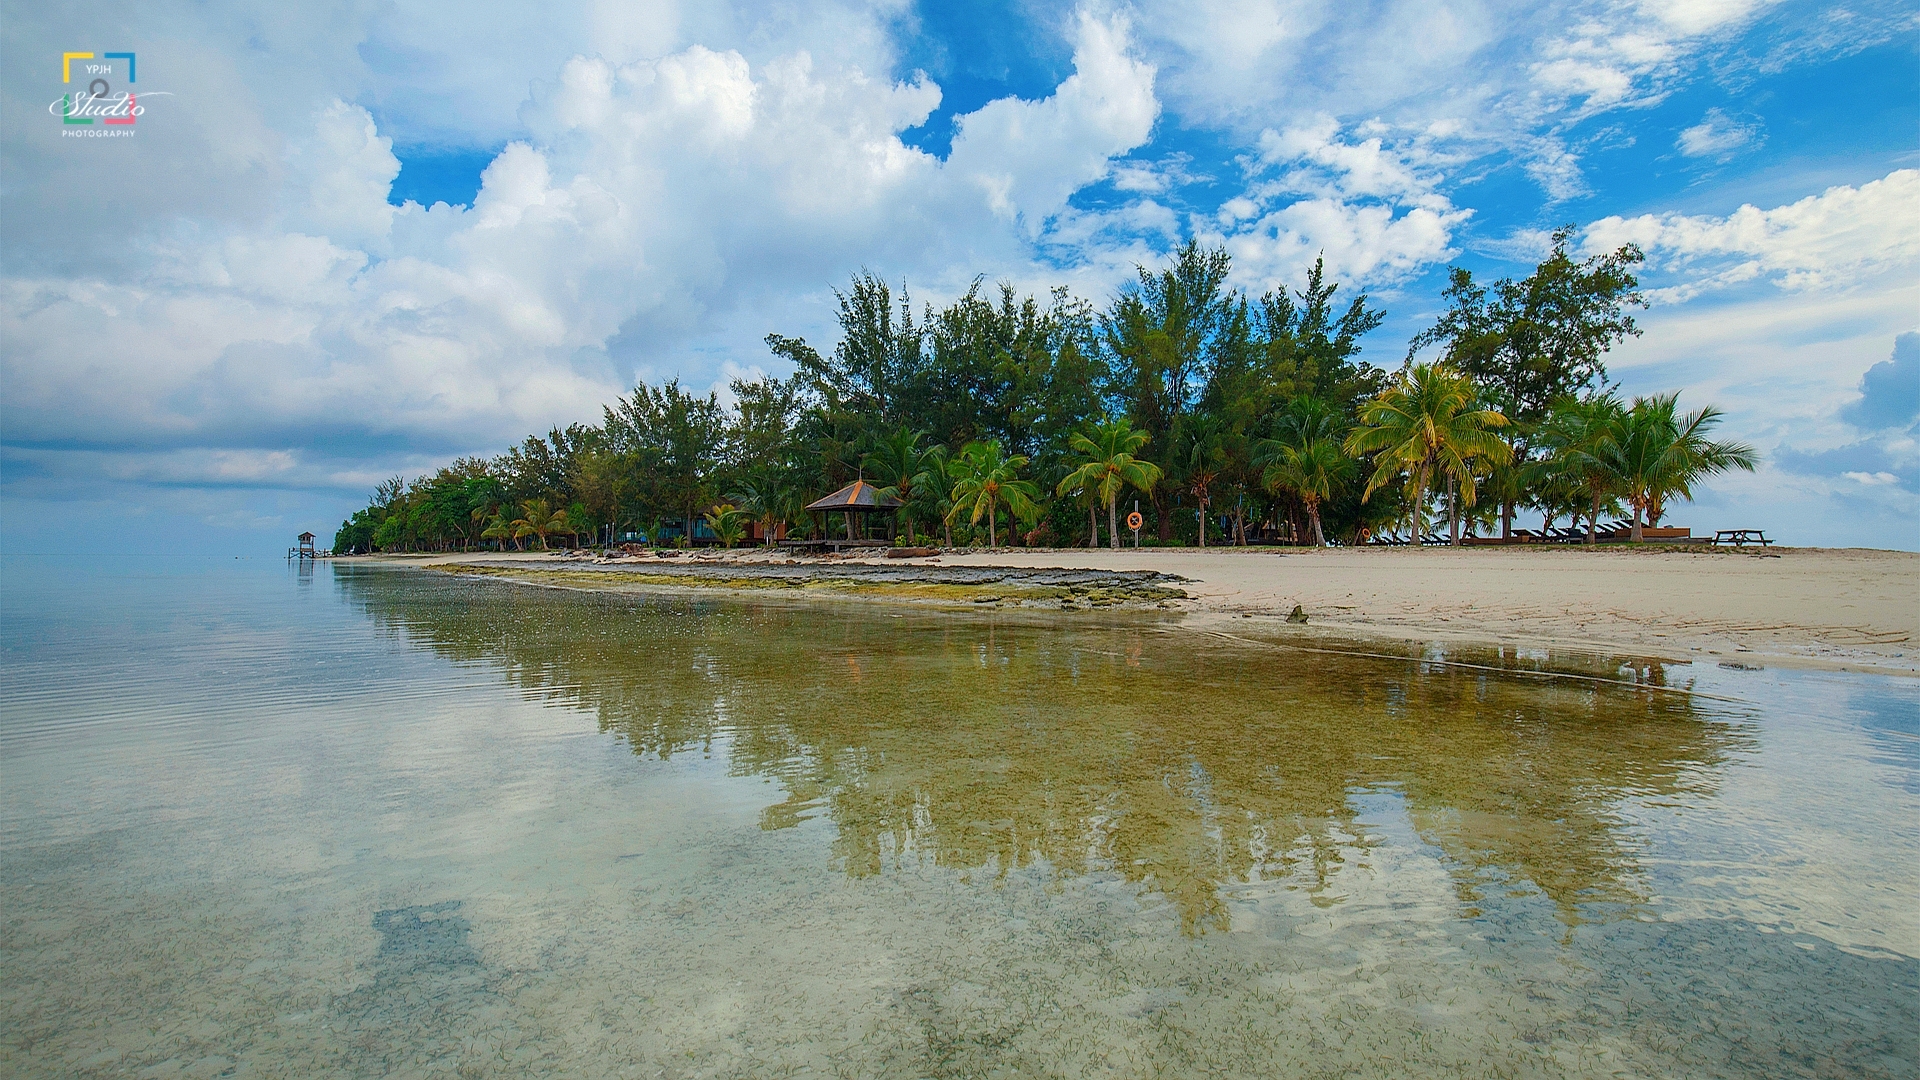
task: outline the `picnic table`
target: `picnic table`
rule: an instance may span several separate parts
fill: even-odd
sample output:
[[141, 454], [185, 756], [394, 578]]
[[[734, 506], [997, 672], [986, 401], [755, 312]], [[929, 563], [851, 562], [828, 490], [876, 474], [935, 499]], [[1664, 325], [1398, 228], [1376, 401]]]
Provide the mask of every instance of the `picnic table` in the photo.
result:
[[1749, 544], [1756, 544], [1764, 547], [1770, 545], [1771, 541], [1764, 536], [1763, 530], [1754, 529], [1717, 530], [1712, 542], [1715, 546], [1726, 544], [1737, 546], [1745, 546]]

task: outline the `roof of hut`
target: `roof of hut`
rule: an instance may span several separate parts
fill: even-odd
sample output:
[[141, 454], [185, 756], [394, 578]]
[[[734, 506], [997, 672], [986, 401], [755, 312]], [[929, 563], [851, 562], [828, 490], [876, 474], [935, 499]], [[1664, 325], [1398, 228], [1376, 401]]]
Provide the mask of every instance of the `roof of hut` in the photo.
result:
[[902, 505], [899, 499], [883, 494], [871, 484], [862, 480], [857, 480], [851, 484], [807, 505], [805, 509], [811, 511], [878, 511], [895, 509]]

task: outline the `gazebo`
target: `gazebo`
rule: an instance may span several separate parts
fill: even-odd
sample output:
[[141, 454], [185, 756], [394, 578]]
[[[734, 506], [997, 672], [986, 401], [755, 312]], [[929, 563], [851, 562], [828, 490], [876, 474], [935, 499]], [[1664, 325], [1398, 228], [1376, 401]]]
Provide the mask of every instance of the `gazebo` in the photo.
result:
[[806, 506], [807, 511], [846, 514], [847, 536], [845, 541], [828, 541], [829, 546], [884, 546], [890, 542], [885, 540], [875, 541], [855, 538], [854, 515], [861, 514], [888, 513], [898, 509], [902, 504], [901, 500], [885, 494], [863, 479], [858, 479], [851, 484]]

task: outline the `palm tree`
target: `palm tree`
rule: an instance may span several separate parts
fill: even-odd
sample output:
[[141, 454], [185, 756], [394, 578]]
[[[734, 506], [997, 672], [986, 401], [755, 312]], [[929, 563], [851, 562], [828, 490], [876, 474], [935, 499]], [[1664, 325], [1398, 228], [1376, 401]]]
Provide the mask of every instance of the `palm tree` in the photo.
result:
[[478, 503], [470, 509], [469, 518], [472, 533], [486, 539], [489, 535], [487, 531], [497, 517], [498, 505], [490, 500]]
[[546, 499], [533, 499], [523, 503], [523, 517], [510, 522], [516, 542], [521, 537], [533, 535], [538, 537], [541, 550], [547, 549], [546, 538], [555, 533], [569, 531], [567, 512], [550, 510]]
[[963, 512], [970, 513], [970, 523], [976, 524], [984, 515], [989, 523], [989, 547], [997, 547], [997, 508], [1004, 504], [1018, 518], [1027, 518], [1037, 514], [1037, 489], [1029, 482], [1017, 478], [1018, 469], [1029, 462], [1024, 456], [1005, 454], [998, 440], [969, 443], [948, 466], [954, 481], [951, 491], [952, 508], [946, 516], [949, 521]]
[[746, 530], [746, 524], [750, 517], [747, 513], [729, 503], [723, 503], [715, 506], [702, 515], [724, 548], [729, 549], [742, 538]]
[[1626, 409], [1612, 393], [1602, 393], [1586, 399], [1566, 398], [1555, 403], [1540, 431], [1540, 441], [1549, 451], [1551, 468], [1565, 482], [1582, 490], [1588, 504], [1588, 545], [1597, 544], [1597, 521], [1607, 503], [1612, 501], [1619, 488], [1619, 444], [1624, 435]]
[[1642, 542], [1642, 512], [1657, 520], [1668, 497], [1675, 495], [1690, 499], [1692, 485], [1702, 478], [1733, 468], [1753, 471], [1759, 462], [1756, 450], [1743, 443], [1710, 441], [1705, 434], [1720, 422], [1723, 414], [1710, 405], [1680, 417], [1677, 410], [1678, 392], [1636, 399], [1626, 413], [1612, 459], [1613, 471], [1632, 512], [1632, 541]]
[[1351, 478], [1355, 464], [1334, 439], [1321, 437], [1301, 446], [1264, 439], [1261, 444], [1262, 483], [1269, 492], [1291, 491], [1301, 499], [1307, 509], [1313, 543], [1318, 548], [1326, 544], [1319, 512], [1320, 503], [1330, 498], [1335, 486]]
[[1291, 402], [1276, 424], [1278, 438], [1260, 440], [1254, 447], [1254, 465], [1260, 469], [1260, 482], [1269, 492], [1292, 491], [1307, 508], [1314, 546], [1326, 546], [1319, 510], [1321, 503], [1331, 497], [1334, 487], [1352, 477], [1354, 462], [1341, 450], [1341, 421], [1323, 401], [1311, 396], [1303, 396]]
[[744, 479], [732, 497], [739, 509], [762, 528], [765, 546], [774, 546], [779, 525], [794, 510], [792, 489], [780, 483], [770, 476], [762, 475]]
[[1199, 520], [1198, 545], [1204, 549], [1208, 520], [1207, 512], [1213, 485], [1227, 465], [1227, 433], [1218, 417], [1206, 413], [1183, 419], [1175, 437], [1180, 448], [1175, 457], [1175, 463], [1187, 488], [1197, 499]]
[[513, 525], [506, 520], [503, 515], [495, 513], [481, 534], [484, 539], [503, 540], [509, 540], [513, 542], [516, 550], [519, 550], [518, 536]]
[[941, 521], [944, 545], [949, 548], [953, 546], [951, 524], [953, 504], [951, 495], [957, 478], [953, 470], [953, 459], [944, 446], [936, 445], [927, 452], [925, 474], [926, 479], [921, 486], [935, 516]]
[[1475, 500], [1474, 459], [1482, 459], [1499, 464], [1511, 459], [1511, 447], [1491, 431], [1509, 423], [1500, 411], [1483, 408], [1474, 383], [1442, 364], [1423, 364], [1404, 369], [1380, 395], [1362, 405], [1359, 425], [1346, 440], [1345, 451], [1354, 456], [1375, 452], [1375, 468], [1361, 499], [1406, 473], [1412, 488], [1413, 527], [1416, 538], [1424, 533], [1424, 501], [1437, 471], [1457, 482], [1462, 503], [1471, 507]]
[[1104, 503], [1109, 512], [1109, 536], [1112, 549], [1120, 549], [1117, 512], [1118, 497], [1125, 486], [1131, 486], [1145, 493], [1162, 478], [1162, 471], [1156, 464], [1133, 456], [1150, 440], [1147, 432], [1134, 430], [1128, 418], [1098, 422], [1087, 432], [1076, 432], [1069, 438], [1069, 448], [1080, 456], [1080, 464], [1059, 483], [1055, 492], [1063, 494], [1072, 490], [1084, 491], [1097, 503]]
[[892, 435], [881, 439], [879, 449], [863, 456], [863, 468], [872, 471], [886, 486], [879, 489], [880, 493], [900, 500], [899, 516], [905, 520], [909, 547], [916, 543], [914, 523], [914, 504], [929, 484], [932, 449], [922, 447], [920, 443], [927, 433], [902, 427]]

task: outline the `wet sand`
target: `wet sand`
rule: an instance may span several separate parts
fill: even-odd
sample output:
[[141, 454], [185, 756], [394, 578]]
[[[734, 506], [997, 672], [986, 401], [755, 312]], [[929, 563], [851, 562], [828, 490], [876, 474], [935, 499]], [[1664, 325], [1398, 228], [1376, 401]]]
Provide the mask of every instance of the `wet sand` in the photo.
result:
[[[950, 552], [923, 559], [802, 559], [814, 593], [1029, 606], [1147, 606], [1188, 611], [1198, 626], [1217, 627], [1227, 620], [1282, 620], [1298, 605], [1314, 630], [1411, 640], [1448, 640], [1628, 653], [1663, 658], [1920, 675], [1920, 554], [1860, 549], [1709, 550], [1650, 547], [1639, 549], [1260, 549], [1020, 550]], [[734, 587], [775, 584], [774, 577], [793, 574], [787, 554], [736, 551], [619, 559], [608, 562], [554, 555], [471, 555], [397, 560], [428, 565], [482, 567], [532, 581], [564, 568], [571, 587], [597, 587], [574, 571], [612, 572], [657, 579], [647, 584]], [[970, 583], [953, 570], [993, 572]]]

